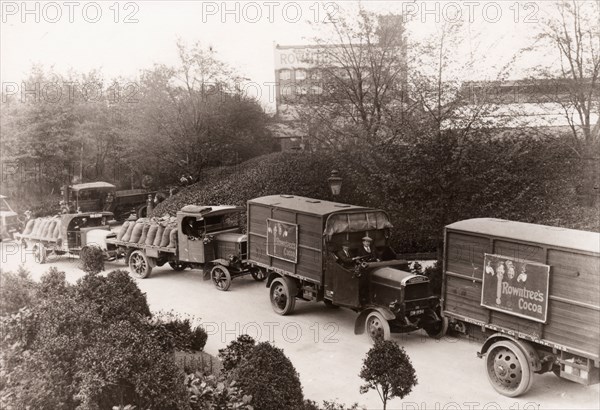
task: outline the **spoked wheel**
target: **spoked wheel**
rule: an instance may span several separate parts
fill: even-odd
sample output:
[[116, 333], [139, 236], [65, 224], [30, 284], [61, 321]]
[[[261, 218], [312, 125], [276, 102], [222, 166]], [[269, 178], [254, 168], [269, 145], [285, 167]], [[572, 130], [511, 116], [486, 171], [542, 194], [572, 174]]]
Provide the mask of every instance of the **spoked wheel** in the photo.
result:
[[223, 291], [227, 291], [231, 284], [231, 275], [226, 267], [219, 265], [217, 265], [212, 268], [211, 273], [211, 277], [217, 289]]
[[142, 251], [136, 250], [129, 255], [129, 266], [131, 271], [134, 276], [140, 279], [147, 278], [150, 274], [152, 270], [152, 266], [151, 262], [147, 256]]
[[295, 307], [297, 288], [292, 280], [285, 278], [275, 278], [270, 286], [270, 298], [273, 310], [280, 315], [286, 315], [292, 313]]
[[259, 281], [263, 281], [266, 279], [266, 275], [264, 271], [262, 269], [258, 269], [254, 270], [254, 268], [251, 272], [251, 274], [254, 280]]
[[374, 311], [369, 314], [366, 319], [366, 332], [369, 338], [374, 342], [378, 340], [389, 340], [391, 336], [390, 326], [387, 320], [378, 312]]
[[174, 270], [179, 272], [184, 270], [187, 268], [187, 264], [180, 262], [169, 262], [170, 267]]
[[532, 385], [533, 377], [533, 371], [525, 355], [519, 346], [511, 341], [503, 340], [493, 344], [490, 348], [487, 354], [486, 363], [488, 379], [496, 391], [508, 397], [516, 397], [528, 391]]
[[44, 264], [47, 260], [47, 250], [43, 243], [35, 243], [33, 247], [34, 256], [35, 260], [38, 264]]

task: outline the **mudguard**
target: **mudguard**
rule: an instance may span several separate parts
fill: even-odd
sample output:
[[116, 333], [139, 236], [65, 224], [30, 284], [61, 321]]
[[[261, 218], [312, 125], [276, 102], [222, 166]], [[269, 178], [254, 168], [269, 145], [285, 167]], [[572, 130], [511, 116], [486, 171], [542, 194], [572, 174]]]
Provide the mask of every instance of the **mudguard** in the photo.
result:
[[497, 341], [507, 339], [515, 343], [523, 352], [528, 359], [530, 364], [533, 371], [537, 371], [541, 370], [542, 366], [538, 353], [535, 349], [530, 343], [502, 333], [495, 333], [495, 334], [487, 338], [482, 347], [480, 352], [477, 353], [477, 356], [481, 358], [486, 354], [491, 345]]
[[374, 307], [369, 307], [361, 311], [355, 322], [355, 327], [354, 332], [356, 335], [363, 334], [365, 330], [365, 324], [367, 316], [372, 312], [375, 311], [379, 312], [387, 321], [396, 319], [396, 315], [390, 310], [384, 307], [376, 306], [372, 306]]

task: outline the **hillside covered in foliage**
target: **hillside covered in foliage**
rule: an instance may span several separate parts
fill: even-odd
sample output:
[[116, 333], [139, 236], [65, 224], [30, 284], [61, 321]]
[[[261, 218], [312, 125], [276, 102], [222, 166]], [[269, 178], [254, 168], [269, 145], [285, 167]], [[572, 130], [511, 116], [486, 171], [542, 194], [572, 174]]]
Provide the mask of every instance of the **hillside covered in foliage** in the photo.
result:
[[275, 153], [255, 158], [235, 166], [215, 168], [202, 172], [200, 181], [161, 203], [154, 211], [154, 215], [173, 214], [187, 204], [215, 205], [220, 204], [243, 205], [250, 199], [271, 194], [289, 194], [331, 200], [327, 179], [333, 169], [339, 170], [343, 180], [342, 192], [337, 201], [386, 209], [390, 214], [394, 225], [393, 244], [399, 252], [432, 251], [439, 247], [444, 225], [459, 220], [478, 217], [492, 217], [588, 230], [598, 230], [597, 208], [577, 206], [577, 180], [581, 171], [576, 162], [565, 155], [566, 148], [557, 141], [519, 138], [504, 138], [491, 142], [470, 145], [463, 154], [460, 162], [443, 159], [445, 145], [417, 144], [411, 147], [393, 147], [382, 153], [358, 152]]

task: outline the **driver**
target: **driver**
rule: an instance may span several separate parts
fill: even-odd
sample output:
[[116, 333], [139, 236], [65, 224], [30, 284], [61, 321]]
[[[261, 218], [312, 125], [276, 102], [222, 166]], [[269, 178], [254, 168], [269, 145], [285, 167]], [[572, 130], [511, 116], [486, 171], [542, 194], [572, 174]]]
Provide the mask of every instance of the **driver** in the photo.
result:
[[367, 235], [366, 236], [362, 238], [362, 246], [359, 248], [358, 253], [358, 257], [366, 259], [374, 260], [378, 260], [377, 256], [373, 247], [372, 246], [373, 239]]

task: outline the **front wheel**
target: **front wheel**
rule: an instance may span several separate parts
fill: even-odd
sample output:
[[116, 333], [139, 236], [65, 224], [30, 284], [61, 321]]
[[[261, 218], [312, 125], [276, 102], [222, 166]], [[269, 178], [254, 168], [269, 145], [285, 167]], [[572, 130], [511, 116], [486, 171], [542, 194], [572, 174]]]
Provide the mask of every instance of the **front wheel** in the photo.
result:
[[140, 279], [147, 278], [150, 274], [152, 270], [152, 266], [151, 262], [144, 252], [136, 249], [129, 257], [129, 266], [131, 271], [134, 276]]
[[227, 291], [231, 284], [231, 275], [226, 267], [219, 265], [215, 265], [211, 271], [211, 275], [213, 282], [218, 290], [223, 291]]
[[389, 323], [379, 312], [375, 311], [369, 314], [366, 319], [366, 329], [368, 337], [370, 338], [373, 343], [379, 340], [389, 340], [391, 337], [391, 333]]
[[270, 298], [273, 310], [278, 314], [283, 316], [292, 313], [295, 307], [297, 288], [294, 282], [287, 278], [280, 277], [273, 280], [270, 286]]
[[528, 391], [532, 385], [533, 379], [533, 371], [525, 354], [519, 346], [513, 342], [508, 340], [502, 340], [493, 344], [488, 351], [486, 361], [486, 368], [489, 382], [496, 391], [501, 394], [510, 397], [516, 397]]

